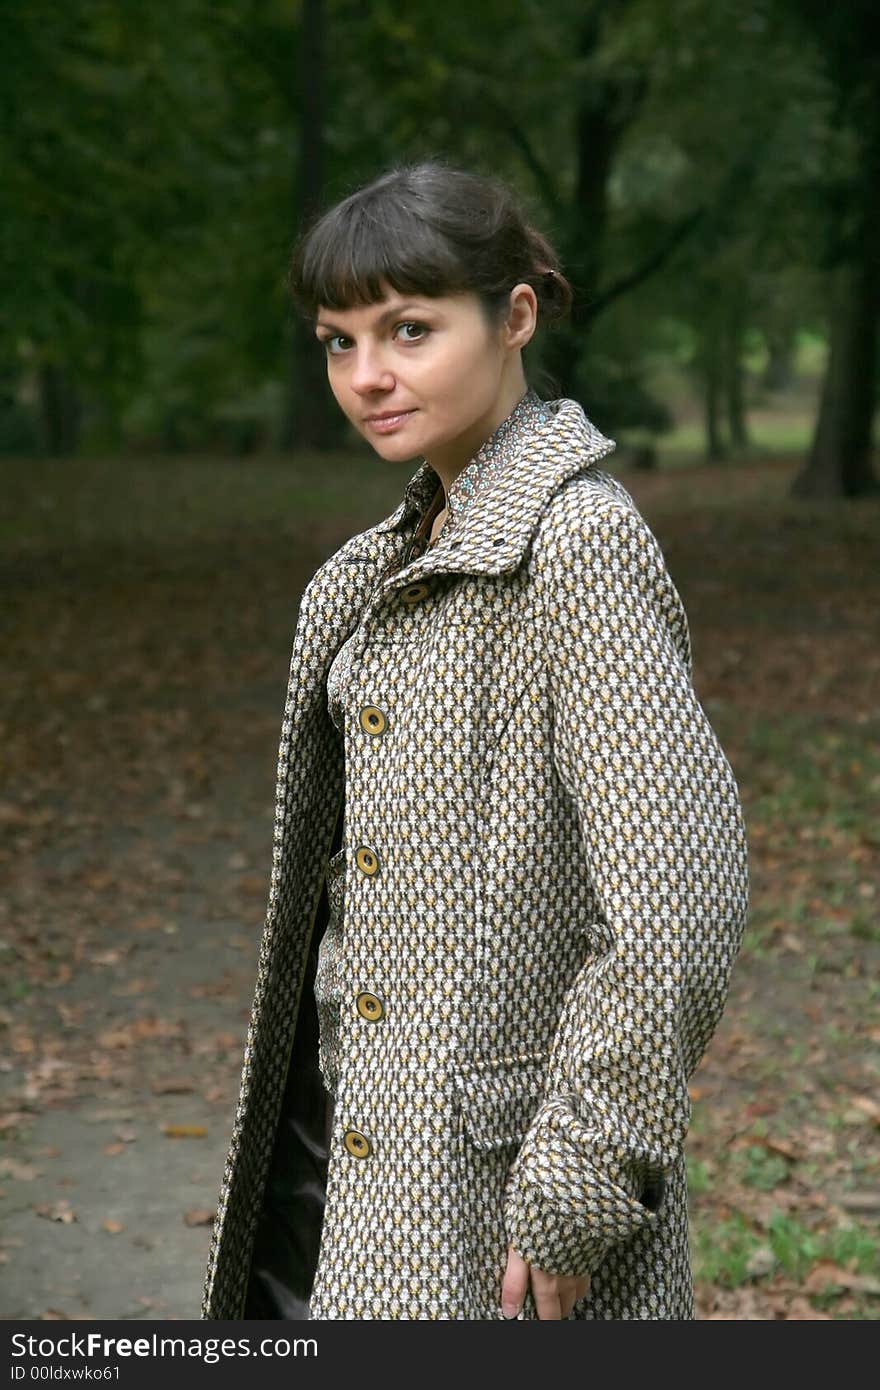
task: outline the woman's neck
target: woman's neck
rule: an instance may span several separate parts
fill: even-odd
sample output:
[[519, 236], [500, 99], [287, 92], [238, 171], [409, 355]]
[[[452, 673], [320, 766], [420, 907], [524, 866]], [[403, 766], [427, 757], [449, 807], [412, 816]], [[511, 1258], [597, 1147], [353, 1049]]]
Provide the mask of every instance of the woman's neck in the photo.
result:
[[504, 384], [491, 409], [460, 436], [439, 450], [424, 457], [440, 478], [447, 496], [452, 485], [482, 445], [511, 413], [529, 389], [524, 374], [521, 370], [508, 384]]

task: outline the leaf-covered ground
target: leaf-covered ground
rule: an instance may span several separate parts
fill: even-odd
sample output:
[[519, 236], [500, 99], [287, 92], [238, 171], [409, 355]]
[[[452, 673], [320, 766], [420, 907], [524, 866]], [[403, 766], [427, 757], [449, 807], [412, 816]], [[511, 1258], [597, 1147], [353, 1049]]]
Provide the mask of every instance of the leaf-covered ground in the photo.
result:
[[[312, 465], [224, 461], [4, 465], [16, 519], [5, 535], [6, 658], [1, 729], [5, 765], [0, 862], [3, 878], [2, 1024], [6, 1042], [0, 1073], [0, 1277], [3, 1318], [196, 1317], [212, 1216], [234, 1104], [269, 875], [275, 759], [291, 638], [301, 586], [333, 547], [395, 506], [401, 483], [364, 460], [334, 459]], [[770, 464], [623, 475], [660, 539], [691, 619], [697, 692], [729, 756], [742, 793], [751, 846], [752, 916], [724, 1020], [694, 1081], [690, 1146], [693, 1244], [699, 1315], [704, 1318], [874, 1318], [880, 1305], [877, 1018], [880, 897], [880, 655], [878, 633], [880, 502], [799, 504], [785, 498], [792, 464]]]

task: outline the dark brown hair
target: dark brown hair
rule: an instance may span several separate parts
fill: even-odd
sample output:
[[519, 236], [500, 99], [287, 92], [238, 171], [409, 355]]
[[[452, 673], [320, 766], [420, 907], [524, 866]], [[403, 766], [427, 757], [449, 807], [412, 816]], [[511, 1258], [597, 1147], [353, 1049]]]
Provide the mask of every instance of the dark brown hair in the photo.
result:
[[563, 318], [571, 305], [572, 291], [549, 240], [528, 222], [514, 192], [497, 176], [475, 174], [433, 159], [417, 163], [396, 165], [353, 192], [319, 216], [301, 236], [294, 250], [287, 283], [304, 316], [313, 320], [319, 307], [342, 308], [374, 303], [383, 297], [382, 281], [386, 281], [399, 293], [435, 297], [470, 291], [478, 296], [490, 325], [506, 318], [510, 292], [517, 283], [530, 283], [538, 301], [538, 326]]

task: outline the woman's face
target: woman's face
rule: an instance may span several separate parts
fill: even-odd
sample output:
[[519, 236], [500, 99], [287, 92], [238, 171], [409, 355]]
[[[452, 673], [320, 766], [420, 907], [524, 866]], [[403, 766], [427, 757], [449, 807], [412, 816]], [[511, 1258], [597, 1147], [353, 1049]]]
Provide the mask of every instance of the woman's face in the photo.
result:
[[[533, 323], [524, 336], [523, 325], [531, 311], [517, 311], [496, 329], [490, 328], [477, 295], [469, 292], [443, 297], [402, 295], [385, 284], [385, 300], [344, 310], [318, 308], [315, 334], [325, 346], [329, 384], [342, 411], [378, 454], [386, 459], [443, 458], [462, 452], [467, 457], [494, 428], [500, 402], [502, 420], [519, 397], [516, 393], [508, 406], [502, 399], [523, 382], [520, 348], [533, 330]], [[534, 293], [528, 285], [525, 297], [534, 305]], [[392, 417], [384, 425], [376, 416]]]

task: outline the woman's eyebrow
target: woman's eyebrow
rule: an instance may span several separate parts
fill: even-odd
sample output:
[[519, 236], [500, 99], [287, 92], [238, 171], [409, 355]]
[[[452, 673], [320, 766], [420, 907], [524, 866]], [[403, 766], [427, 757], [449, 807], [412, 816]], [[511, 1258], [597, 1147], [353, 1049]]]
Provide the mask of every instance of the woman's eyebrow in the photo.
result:
[[[419, 309], [419, 305], [413, 302], [404, 301], [382, 312], [375, 321], [376, 325], [380, 326], [387, 321], [408, 309]], [[322, 320], [317, 320], [315, 328], [326, 328], [338, 333], [345, 335], [345, 330], [329, 322]]]

